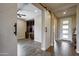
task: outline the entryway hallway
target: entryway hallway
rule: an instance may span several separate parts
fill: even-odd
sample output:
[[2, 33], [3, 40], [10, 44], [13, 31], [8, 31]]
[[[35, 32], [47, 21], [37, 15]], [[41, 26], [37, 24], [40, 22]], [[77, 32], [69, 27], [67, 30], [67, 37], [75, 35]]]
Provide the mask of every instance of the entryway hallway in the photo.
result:
[[[18, 4], [7, 4], [9, 3], [3, 4], [4, 3], [0, 4], [0, 56], [18, 56], [16, 55], [23, 56], [38, 56], [36, 55], [41, 56], [77, 56], [75, 55], [79, 56], [79, 4], [75, 4], [74, 2], [73, 4], [67, 3], [68, 4], [61, 3], [63, 4], [59, 3], [54, 4], [52, 3], [43, 3], [39, 4], [41, 3], [30, 4], [26, 3], [22, 4], [19, 6], [18, 5], [18, 9], [21, 5], [21, 8], [17, 10], [17, 5]], [[18, 31], [16, 30], [18, 26], [17, 26], [18, 24], [17, 25], [17, 20], [23, 20], [24, 22], [18, 22], [21, 24], [20, 26], [22, 27], [23, 27], [26, 29], [27, 27], [26, 28], [24, 27], [25, 24], [24, 24], [27, 19], [30, 20], [35, 20], [35, 22], [33, 22], [37, 25], [31, 27], [29, 35], [28, 35], [27, 31], [28, 30], [23, 30], [23, 28], [21, 28], [21, 31], [25, 31], [22, 33], [17, 33]], [[17, 34], [21, 34], [22, 36], [18, 35], [21, 37], [19, 38], [25, 38], [23, 39], [19, 39], [17, 36]], [[31, 18], [26, 15], [34, 16], [34, 18], [30, 19], [28, 18]], [[30, 38], [35, 39], [33, 40], [27, 40], [29, 39], [25, 36], [28, 36]], [[35, 29], [34, 34], [32, 28]], [[31, 7], [31, 6], [35, 8], [34, 9], [32, 8]], [[28, 8], [26, 7], [27, 5], [28, 7]], [[37, 10], [40, 9], [39, 11]], [[29, 14], [28, 12], [29, 10]], [[25, 18], [26, 20], [24, 20]], [[22, 24], [23, 26], [22, 26], [21, 26]], [[35, 6], [37, 7], [34, 7]], [[17, 11], [17, 14], [16, 12]], [[38, 14], [39, 13], [41, 14]], [[17, 18], [18, 17], [20, 18]], [[68, 21], [69, 20], [71, 21]]]
[[[29, 31], [30, 30], [28, 25], [25, 29], [28, 28], [28, 31], [26, 29], [26, 34], [31, 34], [34, 33], [33, 34], [34, 37], [33, 40], [29, 39], [32, 36], [30, 35], [31, 36], [27, 35], [23, 35], [25, 36], [24, 38], [26, 39], [21, 39], [21, 38], [16, 41], [18, 41], [17, 45], [18, 43], [17, 47], [18, 45], [18, 55], [21, 56], [74, 56], [79, 55], [78, 53], [77, 55], [76, 48], [77, 50], [76, 41], [76, 25], [77, 27], [76, 22], [76, 10], [75, 6], [77, 6], [77, 4], [52, 4], [54, 3], [50, 4], [43, 3], [41, 4], [22, 4], [22, 8], [17, 9], [20, 11], [18, 14], [21, 15], [20, 13], [22, 12], [24, 15], [27, 15], [23, 17], [25, 18], [24, 19], [27, 21], [28, 20], [33, 20], [35, 19], [34, 25], [35, 24], [33, 27], [33, 32], [30, 32]], [[34, 16], [32, 19], [31, 16], [32, 15], [34, 15], [37, 14], [37, 16]], [[27, 16], [28, 15], [31, 19], [27, 18]], [[20, 17], [18, 18], [20, 19], [22, 18], [22, 16]], [[20, 6], [21, 6], [21, 4], [17, 4]], [[24, 10], [26, 13], [24, 13], [23, 12]], [[29, 38], [27, 38], [27, 36], [30, 36], [29, 37]], [[34, 14], [28, 14], [30, 13], [32, 13]], [[31, 11], [28, 11], [29, 9]], [[27, 13], [27, 12], [30, 12], [28, 13]]]
[[79, 54], [76, 54], [76, 52], [73, 46], [73, 43], [69, 41], [65, 40], [56, 40], [54, 46], [54, 50], [55, 56], [74, 56]]

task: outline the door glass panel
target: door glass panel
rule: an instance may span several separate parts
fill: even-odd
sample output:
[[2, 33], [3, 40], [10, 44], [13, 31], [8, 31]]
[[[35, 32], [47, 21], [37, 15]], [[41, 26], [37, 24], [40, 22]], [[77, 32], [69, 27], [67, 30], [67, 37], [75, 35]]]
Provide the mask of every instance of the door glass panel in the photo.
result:
[[68, 29], [70, 27], [67, 25], [63, 25], [63, 29]]
[[68, 34], [68, 30], [63, 30], [63, 34]]
[[63, 21], [63, 24], [68, 24], [69, 22], [70, 21], [67, 20]]
[[69, 21], [67, 20], [63, 20], [62, 25], [62, 35], [63, 39], [68, 39], [69, 37]]
[[63, 38], [68, 39], [68, 35], [65, 35], [64, 33]]

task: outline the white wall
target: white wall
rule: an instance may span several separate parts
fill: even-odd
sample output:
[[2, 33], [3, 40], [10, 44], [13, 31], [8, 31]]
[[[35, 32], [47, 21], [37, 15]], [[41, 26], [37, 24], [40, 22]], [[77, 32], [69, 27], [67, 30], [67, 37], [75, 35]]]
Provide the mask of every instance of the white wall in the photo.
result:
[[7, 3], [3, 4], [4, 3], [0, 4], [0, 57], [1, 55], [4, 56], [2, 55], [8, 56], [6, 55], [11, 56], [17, 55], [17, 39], [15, 35], [14, 34], [14, 23], [15, 23], [17, 19], [16, 15], [17, 16], [16, 12], [17, 10], [17, 4], [5, 4]]
[[50, 28], [50, 36], [51, 46], [53, 46], [54, 40], [54, 17], [53, 13], [51, 13], [51, 17]]
[[77, 44], [76, 45], [77, 49], [76, 47], [76, 52], [79, 53], [79, 5], [77, 6], [76, 15], [76, 24], [77, 24], [76, 28], [77, 32], [76, 31], [77, 34], [76, 40]]
[[72, 29], [73, 31], [75, 27], [76, 29], [76, 15], [73, 15], [72, 18]]
[[[42, 48], [40, 49], [44, 50], [48, 49], [51, 45], [51, 41], [50, 43], [51, 37], [51, 32], [50, 34], [51, 28], [51, 18], [50, 13], [46, 10], [44, 8], [43, 13], [43, 24], [42, 22], [43, 26], [43, 37], [42, 44]], [[47, 27], [47, 31], [46, 33], [46, 29]]]
[[54, 40], [57, 40], [57, 33], [58, 35], [57, 31], [58, 27], [57, 29], [58, 25], [57, 27], [58, 23], [57, 21], [59, 20], [54, 16]]
[[[41, 33], [42, 32], [41, 34], [42, 38], [41, 42], [42, 40], [41, 44], [42, 42], [41, 47], [41, 49], [44, 50], [48, 49], [48, 47], [53, 46], [54, 37], [54, 19], [56, 23], [55, 24], [56, 24], [55, 28], [57, 31], [57, 20], [53, 13], [52, 14], [52, 18], [51, 20], [51, 16], [47, 10], [45, 9], [40, 5], [36, 4], [36, 6], [40, 8], [42, 11], [42, 20], [41, 21], [43, 22], [40, 23], [42, 26], [41, 30], [42, 29]], [[45, 27], [47, 27], [47, 32], [44, 31], [46, 31]], [[57, 32], [55, 35], [56, 38], [57, 34], [56, 36]], [[35, 33], [38, 34], [38, 33], [39, 32]], [[38, 16], [37, 18], [39, 18]]]
[[[41, 49], [44, 50], [48, 49], [50, 46], [53, 46], [55, 38], [56, 40], [57, 38], [57, 20], [53, 13], [50, 14], [48, 11], [49, 10], [43, 9], [43, 14], [42, 27], [43, 25], [42, 30], [42, 36], [43, 40], [42, 38], [42, 44]], [[46, 30], [46, 26], [47, 28], [47, 33]]]
[[52, 14], [52, 20], [51, 21], [52, 25], [51, 23], [52, 28], [51, 33], [51, 46], [53, 46], [54, 42], [54, 40], [57, 40], [57, 20], [53, 13]]
[[34, 30], [35, 28], [34, 33], [34, 40], [41, 43], [42, 41], [42, 13], [41, 12], [35, 17], [34, 18], [35, 23], [34, 26]]
[[25, 38], [26, 26], [26, 21], [19, 19], [17, 21], [17, 39], [24, 39]]
[[[46, 45], [46, 49], [50, 47], [51, 45], [51, 33], [50, 35], [51, 31], [51, 26], [50, 28], [51, 24], [51, 16], [49, 12], [47, 11], [46, 10], [45, 19], [45, 27], [47, 27], [47, 32], [46, 32], [45, 33]], [[46, 31], [46, 28], [45, 30]]]

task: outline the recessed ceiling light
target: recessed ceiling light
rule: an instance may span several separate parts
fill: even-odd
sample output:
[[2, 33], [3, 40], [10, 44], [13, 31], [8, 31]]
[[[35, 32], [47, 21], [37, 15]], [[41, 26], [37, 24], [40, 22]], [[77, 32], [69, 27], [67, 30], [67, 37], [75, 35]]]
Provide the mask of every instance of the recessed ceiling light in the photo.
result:
[[63, 12], [63, 14], [66, 14], [66, 12]]
[[37, 13], [38, 11], [37, 10], [33, 11]]

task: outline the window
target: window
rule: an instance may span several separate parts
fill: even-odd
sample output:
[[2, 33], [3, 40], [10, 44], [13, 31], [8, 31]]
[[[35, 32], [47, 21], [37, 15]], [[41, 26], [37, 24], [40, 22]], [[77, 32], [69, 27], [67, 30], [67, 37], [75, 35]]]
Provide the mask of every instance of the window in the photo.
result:
[[63, 38], [68, 39], [68, 35], [65, 35], [64, 33]]
[[63, 25], [63, 29], [68, 29], [69, 28], [68, 25]]
[[67, 20], [63, 21], [63, 24], [68, 24], [69, 22], [70, 21]]
[[69, 27], [69, 21], [67, 20], [63, 20], [62, 25], [62, 35], [63, 39], [68, 39]]
[[68, 34], [68, 30], [63, 30], [63, 34]]

